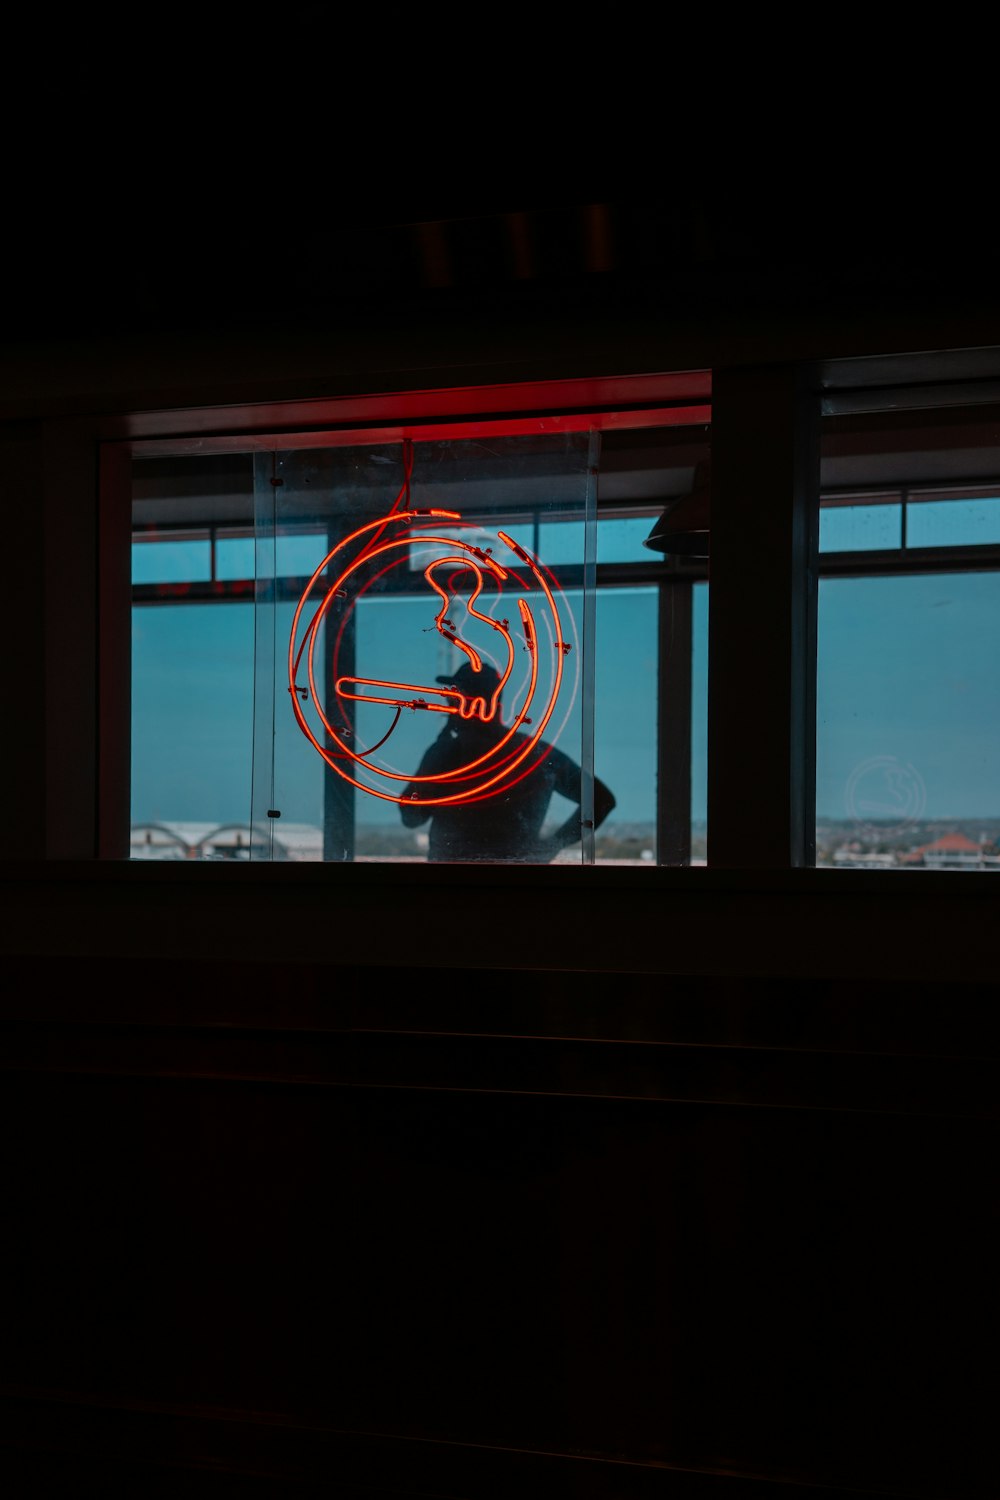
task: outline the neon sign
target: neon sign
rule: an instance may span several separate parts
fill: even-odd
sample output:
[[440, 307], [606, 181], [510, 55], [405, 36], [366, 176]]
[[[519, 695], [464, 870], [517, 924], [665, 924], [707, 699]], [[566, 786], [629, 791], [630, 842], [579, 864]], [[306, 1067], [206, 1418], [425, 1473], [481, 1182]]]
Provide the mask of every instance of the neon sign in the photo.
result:
[[[483, 526], [454, 510], [408, 508], [412, 445], [404, 443], [405, 483], [390, 512], [353, 530], [326, 554], [312, 575], [295, 609], [288, 649], [288, 692], [299, 728], [333, 772], [369, 795], [400, 804], [406, 785], [427, 783], [421, 802], [432, 807], [470, 803], [507, 791], [544, 760], [572, 705], [576, 690], [575, 669], [567, 670], [566, 659], [575, 644], [575, 622], [555, 578], [524, 545], [500, 527], [486, 539]], [[458, 683], [409, 681], [342, 670], [340, 663], [349, 622], [356, 604], [392, 568], [417, 566], [434, 603], [434, 637], [450, 644], [464, 659]], [[431, 778], [391, 764], [386, 751], [404, 711], [476, 721], [493, 731], [471, 746], [467, 762]], [[369, 746], [357, 746], [355, 705], [383, 705], [389, 725]], [[500, 712], [500, 698], [505, 689], [512, 708], [505, 723]], [[317, 651], [321, 626], [330, 634], [326, 651]], [[325, 677], [317, 658], [325, 660]]]

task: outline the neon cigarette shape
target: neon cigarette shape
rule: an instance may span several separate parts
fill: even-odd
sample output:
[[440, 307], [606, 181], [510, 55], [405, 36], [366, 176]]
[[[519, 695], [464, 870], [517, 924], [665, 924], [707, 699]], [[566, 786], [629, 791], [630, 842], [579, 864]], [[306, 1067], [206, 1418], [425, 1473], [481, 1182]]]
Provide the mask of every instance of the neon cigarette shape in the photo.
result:
[[[523, 646], [529, 660], [529, 683], [524, 700], [504, 733], [488, 749], [459, 768], [435, 777], [422, 777], [375, 763], [370, 757], [390, 737], [403, 708], [490, 722], [499, 718], [499, 697], [513, 670], [516, 646], [506, 618], [499, 620], [477, 608], [487, 577], [499, 592], [513, 577], [492, 555], [492, 549], [475, 546], [454, 535], [436, 534], [440, 520], [466, 525], [459, 512], [395, 510], [353, 531], [326, 555], [311, 576], [295, 610], [289, 641], [288, 666], [289, 695], [298, 727], [332, 770], [367, 794], [396, 804], [404, 800], [391, 784], [423, 781], [440, 788], [441, 795], [420, 799], [429, 806], [476, 802], [508, 789], [537, 767], [549, 748], [537, 751], [539, 740], [554, 711], [563, 683], [563, 654], [568, 650], [555, 594], [537, 560], [502, 530], [497, 538], [521, 560], [544, 595], [550, 619], [546, 626], [555, 644], [553, 676], [541, 714], [527, 717], [539, 690], [538, 634], [532, 609], [524, 596], [517, 599]], [[484, 665], [480, 652], [458, 632], [449, 616], [455, 600], [441, 578], [459, 568], [470, 573], [473, 581], [466, 609], [472, 620], [497, 634], [505, 664], [499, 671], [500, 685], [491, 695], [465, 694], [457, 689], [390, 679], [333, 673], [333, 690], [337, 701], [382, 704], [396, 711], [390, 727], [370, 750], [360, 752], [349, 744], [350, 728], [337, 729], [326, 714], [317, 684], [315, 654], [319, 628], [337, 601], [358, 601], [373, 584], [369, 572], [376, 566], [375, 578], [408, 560], [412, 540], [446, 549], [423, 569], [424, 580], [441, 601], [433, 625], [438, 634], [464, 654], [477, 672]], [[312, 597], [322, 573], [354, 544], [360, 544], [352, 560], [327, 584], [318, 603]], [[310, 699], [328, 743], [322, 743], [306, 719], [304, 706]], [[300, 623], [310, 599], [316, 608], [300, 641]], [[295, 680], [304, 653], [307, 665], [308, 690]], [[533, 726], [522, 744], [513, 742], [524, 724]], [[334, 667], [346, 619], [344, 615], [335, 640]], [[388, 783], [386, 790], [370, 784], [362, 775]], [[391, 540], [382, 540], [391, 526], [397, 531]]]

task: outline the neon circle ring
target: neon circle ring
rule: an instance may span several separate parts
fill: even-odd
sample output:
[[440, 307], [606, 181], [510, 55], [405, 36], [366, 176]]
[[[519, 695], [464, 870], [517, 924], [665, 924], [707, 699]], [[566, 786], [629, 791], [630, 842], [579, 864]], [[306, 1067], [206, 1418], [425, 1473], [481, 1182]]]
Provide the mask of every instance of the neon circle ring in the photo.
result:
[[[288, 689], [297, 725], [332, 771], [366, 794], [394, 803], [405, 801], [404, 789], [422, 781], [428, 783], [420, 801], [429, 807], [467, 804], [507, 792], [542, 762], [564, 725], [576, 696], [579, 668], [574, 616], [553, 573], [508, 533], [499, 528], [485, 545], [484, 528], [454, 510], [395, 510], [352, 531], [329, 551], [314, 571], [296, 606], [289, 638]], [[359, 676], [339, 670], [343, 644], [353, 611], [365, 594], [394, 567], [413, 569], [416, 558], [430, 599], [435, 600], [434, 631], [467, 660], [472, 679], [486, 666], [482, 691], [469, 693], [456, 686]], [[464, 764], [433, 778], [394, 768], [380, 752], [389, 744], [403, 711], [481, 720], [495, 730]], [[351, 706], [360, 703], [385, 705], [388, 728], [373, 744], [360, 748], [356, 742]], [[508, 721], [501, 720], [499, 698], [508, 685], [515, 693]], [[330, 649], [317, 653], [320, 626], [332, 633]], [[324, 690], [317, 679], [317, 655], [327, 663]], [[456, 620], [461, 593], [468, 595]]]

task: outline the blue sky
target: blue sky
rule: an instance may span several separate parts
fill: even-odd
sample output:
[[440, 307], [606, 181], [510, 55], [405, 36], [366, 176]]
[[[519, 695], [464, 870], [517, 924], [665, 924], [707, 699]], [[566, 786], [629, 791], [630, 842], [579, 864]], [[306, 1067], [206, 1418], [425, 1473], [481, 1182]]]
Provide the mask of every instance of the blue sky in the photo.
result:
[[821, 580], [818, 635], [817, 812], [825, 817], [849, 817], [848, 797], [864, 767], [871, 765], [870, 791], [884, 766], [886, 817], [904, 782], [924, 794], [926, 816], [937, 818], [1000, 817], [1000, 575], [985, 572], [886, 578]]
[[[1000, 808], [1000, 575], [970, 573], [877, 579], [822, 580], [820, 593], [817, 762], [817, 813], [837, 819], [871, 812], [883, 790], [887, 817], [906, 783], [923, 795], [925, 816], [943, 818], [999, 817]], [[253, 609], [250, 604], [151, 606], [134, 611], [133, 820], [246, 821], [253, 741]], [[620, 822], [651, 818], [654, 757], [652, 595], [628, 589], [603, 601], [597, 691], [596, 769], [616, 793]], [[325, 767], [293, 723], [277, 725], [283, 812], [293, 821], [317, 821]], [[707, 589], [698, 589], [694, 657], [693, 818], [704, 819]], [[412, 725], [408, 753], [416, 754], [432, 729], [423, 720]], [[368, 797], [372, 821], [394, 821], [395, 809]], [[566, 731], [579, 744], [578, 723]]]

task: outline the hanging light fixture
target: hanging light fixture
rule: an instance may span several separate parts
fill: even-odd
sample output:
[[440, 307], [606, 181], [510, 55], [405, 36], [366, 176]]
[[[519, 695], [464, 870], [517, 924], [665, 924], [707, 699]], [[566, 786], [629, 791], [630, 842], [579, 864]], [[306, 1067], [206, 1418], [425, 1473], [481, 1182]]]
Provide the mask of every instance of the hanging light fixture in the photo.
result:
[[647, 548], [668, 555], [675, 555], [693, 558], [707, 558], [709, 553], [710, 507], [710, 462], [705, 460], [695, 466], [692, 491], [669, 502], [654, 525], [644, 543]]

